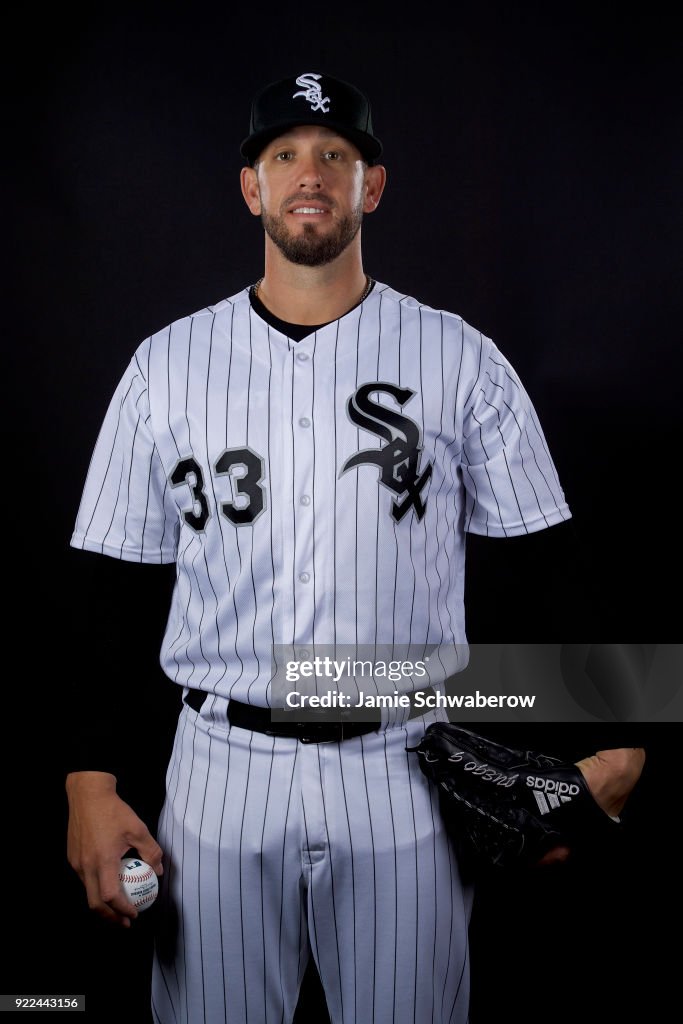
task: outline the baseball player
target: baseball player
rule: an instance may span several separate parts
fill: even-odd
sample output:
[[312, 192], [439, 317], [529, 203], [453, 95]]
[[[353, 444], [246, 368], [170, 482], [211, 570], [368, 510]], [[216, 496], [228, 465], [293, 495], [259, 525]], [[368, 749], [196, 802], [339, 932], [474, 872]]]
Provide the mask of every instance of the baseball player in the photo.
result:
[[[165, 1023], [292, 1021], [307, 960], [314, 956], [334, 1024], [465, 1024], [469, 1001], [468, 927], [472, 898], [439, 817], [437, 798], [408, 748], [445, 712], [416, 706], [415, 692], [444, 692], [442, 666], [391, 685], [408, 701], [344, 720], [278, 721], [270, 712], [278, 700], [272, 650], [291, 647], [302, 666], [321, 644], [346, 652], [381, 646], [439, 651], [451, 673], [467, 659], [463, 596], [465, 535], [518, 536], [560, 524], [571, 517], [538, 418], [517, 374], [493, 342], [453, 313], [433, 309], [365, 274], [361, 251], [361, 221], [379, 206], [386, 179], [368, 100], [355, 86], [313, 71], [270, 84], [253, 99], [249, 134], [242, 144], [241, 195], [265, 229], [265, 269], [260, 281], [157, 332], [137, 347], [113, 397], [93, 453], [71, 545], [115, 560], [175, 566], [175, 582], [161, 653], [162, 668], [183, 695], [157, 840], [117, 794], [115, 773], [92, 762], [69, 774], [71, 864], [82, 874], [93, 909], [126, 925], [137, 915], [117, 890], [112, 866], [132, 843], [163, 875], [152, 994], [154, 1020]], [[603, 758], [587, 766], [604, 804], [617, 811], [639, 768], [624, 755], [616, 768]], [[380, 691], [351, 673], [355, 693]]]

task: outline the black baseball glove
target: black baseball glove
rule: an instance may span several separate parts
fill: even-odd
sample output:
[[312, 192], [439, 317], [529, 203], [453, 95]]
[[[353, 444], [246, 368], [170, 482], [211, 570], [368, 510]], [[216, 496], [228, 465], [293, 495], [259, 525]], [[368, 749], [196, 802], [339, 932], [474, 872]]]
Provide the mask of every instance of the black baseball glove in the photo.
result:
[[580, 769], [575, 765], [541, 753], [510, 748], [453, 723], [430, 724], [420, 744], [409, 749], [417, 752], [421, 769], [438, 787], [442, 814], [446, 828], [455, 844], [460, 864], [465, 874], [477, 875], [488, 869], [527, 866], [537, 862], [553, 847], [563, 845], [584, 850], [620, 834], [621, 823], [604, 812], [595, 801]]

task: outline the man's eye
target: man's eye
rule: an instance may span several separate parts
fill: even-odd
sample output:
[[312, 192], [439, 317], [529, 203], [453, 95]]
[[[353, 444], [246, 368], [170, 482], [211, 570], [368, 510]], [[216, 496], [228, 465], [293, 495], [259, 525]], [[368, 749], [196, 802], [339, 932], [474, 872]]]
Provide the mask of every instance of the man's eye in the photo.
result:
[[328, 151], [324, 154], [327, 160], [338, 160], [341, 158], [341, 154], [337, 151]]
[[275, 154], [275, 160], [282, 161], [286, 161], [291, 159], [292, 153], [289, 151], [283, 151]]

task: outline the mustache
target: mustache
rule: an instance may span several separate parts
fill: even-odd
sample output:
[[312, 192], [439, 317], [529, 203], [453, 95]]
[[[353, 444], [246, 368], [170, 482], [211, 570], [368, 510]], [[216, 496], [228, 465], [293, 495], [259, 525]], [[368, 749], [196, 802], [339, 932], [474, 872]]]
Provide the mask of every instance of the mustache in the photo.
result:
[[293, 204], [304, 204], [307, 202], [318, 202], [323, 204], [330, 209], [333, 209], [335, 205], [334, 201], [324, 193], [317, 192], [315, 193], [299, 193], [293, 194], [285, 198], [281, 205], [283, 210]]

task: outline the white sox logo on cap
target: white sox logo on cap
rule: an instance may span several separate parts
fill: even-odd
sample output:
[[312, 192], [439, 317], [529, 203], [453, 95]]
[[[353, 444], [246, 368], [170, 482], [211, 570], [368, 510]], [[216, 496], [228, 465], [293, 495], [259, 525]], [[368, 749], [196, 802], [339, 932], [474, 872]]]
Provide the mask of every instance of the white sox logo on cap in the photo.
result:
[[296, 78], [296, 84], [303, 87], [301, 91], [294, 93], [292, 98], [303, 97], [311, 106], [312, 111], [320, 110], [325, 113], [329, 112], [329, 105], [330, 101], [329, 97], [323, 97], [321, 87], [318, 82], [322, 75], [314, 73], [305, 73]]

